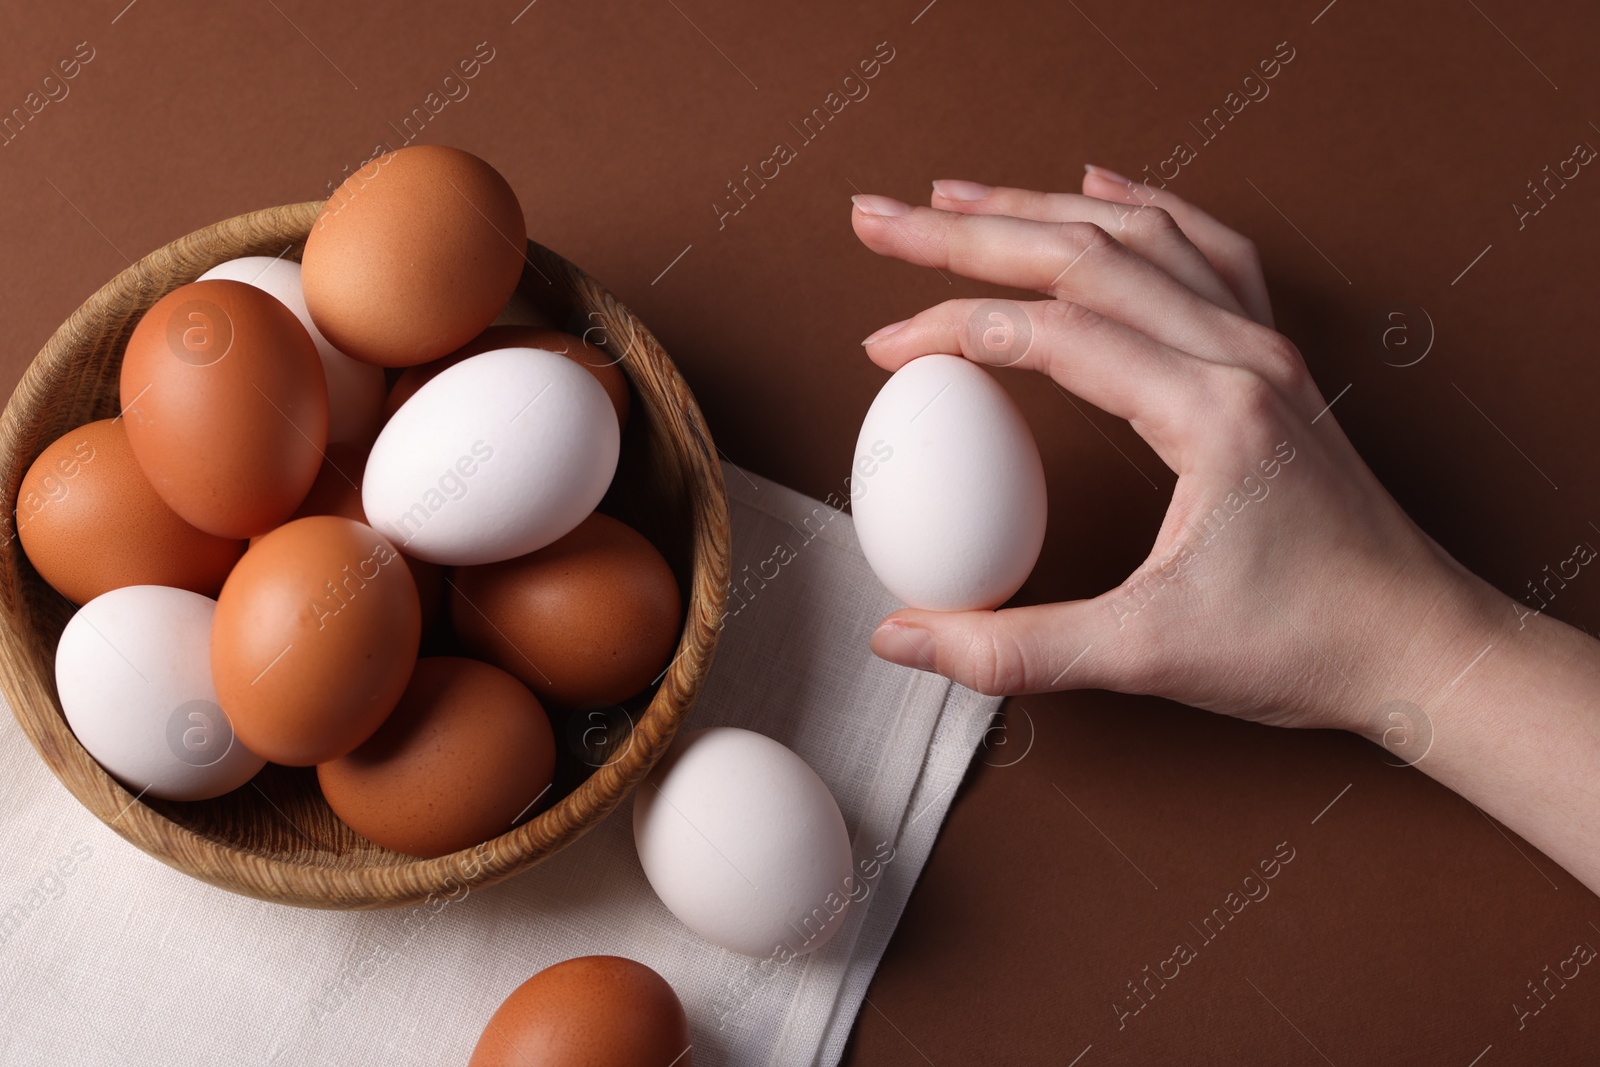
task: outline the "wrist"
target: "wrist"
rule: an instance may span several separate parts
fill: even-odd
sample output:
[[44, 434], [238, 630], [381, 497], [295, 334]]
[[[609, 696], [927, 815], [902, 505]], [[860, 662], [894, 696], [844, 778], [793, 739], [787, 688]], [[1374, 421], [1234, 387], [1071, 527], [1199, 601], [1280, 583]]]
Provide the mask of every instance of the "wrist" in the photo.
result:
[[1469, 710], [1463, 696], [1477, 691], [1465, 683], [1484, 669], [1492, 657], [1503, 663], [1519, 627], [1517, 605], [1489, 584], [1448, 559], [1445, 571], [1399, 586], [1394, 600], [1405, 607], [1390, 609], [1385, 619], [1366, 626], [1359, 659], [1353, 669], [1354, 693], [1337, 712], [1336, 724], [1389, 750], [1396, 762], [1416, 763], [1431, 747], [1435, 731], [1458, 720]]
[[1444, 669], [1416, 672], [1408, 691], [1416, 694], [1410, 722], [1402, 715], [1387, 724], [1374, 721], [1361, 732], [1387, 749], [1391, 763], [1410, 763], [1525, 839], [1594, 890], [1600, 890], [1600, 797], [1591, 784], [1600, 779], [1600, 642], [1554, 618], [1534, 613], [1486, 587], [1474, 600], [1489, 611], [1458, 630], [1457, 640], [1432, 646]]
[[[1600, 711], [1600, 643], [1573, 627], [1529, 609], [1463, 569], [1457, 579], [1409, 623], [1414, 629], [1403, 650], [1384, 670], [1373, 672], [1380, 682], [1368, 689], [1360, 707], [1352, 708], [1348, 728], [1390, 752], [1394, 762], [1410, 763], [1448, 784], [1463, 769], [1475, 770], [1510, 733], [1548, 731], [1551, 735]], [[1589, 733], [1586, 740], [1595, 741], [1600, 734]]]

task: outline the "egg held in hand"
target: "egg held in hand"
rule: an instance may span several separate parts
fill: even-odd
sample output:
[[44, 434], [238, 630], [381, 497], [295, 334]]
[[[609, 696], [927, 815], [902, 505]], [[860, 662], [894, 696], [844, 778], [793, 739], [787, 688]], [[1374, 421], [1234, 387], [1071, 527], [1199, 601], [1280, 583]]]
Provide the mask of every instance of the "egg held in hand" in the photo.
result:
[[317, 766], [318, 781], [329, 806], [350, 828], [387, 849], [419, 857], [435, 857], [475, 846], [511, 829], [549, 789], [554, 770], [555, 746], [551, 725], [535, 696], [511, 675], [489, 664], [457, 657], [420, 658], [398, 705], [373, 735], [348, 755]]
[[959, 356], [936, 354], [912, 359], [886, 382], [871, 405], [858, 437], [851, 475], [852, 515], [863, 554], [884, 586], [909, 607], [953, 611], [995, 608], [1015, 594], [1029, 575], [1043, 546], [1047, 512], [1045, 480], [1038, 448], [1016, 403], [987, 371]]
[[490, 1017], [468, 1063], [473, 1067], [692, 1067], [691, 1041], [686, 1015], [674, 990], [659, 974], [641, 963], [615, 956], [587, 956], [567, 960], [542, 970], [514, 990]]
[[185, 522], [156, 493], [136, 461], [121, 420], [110, 419], [93, 422], [68, 432], [41, 452], [22, 479], [17, 492], [17, 533], [28, 559], [50, 585], [80, 606], [108, 590], [133, 585], [160, 585], [185, 589], [210, 597], [216, 595], [245, 546], [242, 540], [213, 536]]
[[634, 795], [633, 832], [641, 867], [663, 904], [685, 925], [709, 941], [749, 956], [786, 958], [815, 951], [834, 937], [863, 885], [854, 872], [849, 835], [837, 804], [824, 782], [797, 754], [766, 735], [730, 727], [715, 727], [682, 734]]
[[306, 329], [286, 306], [262, 290], [232, 280], [211, 280], [184, 285], [158, 300], [141, 318], [127, 344], [120, 375], [122, 417], [133, 453], [157, 494], [186, 522], [219, 537], [246, 538], [277, 526], [293, 512], [315, 479], [327, 439], [328, 393], [320, 359]]
[[55, 671], [63, 714], [78, 740], [102, 767], [134, 794], [187, 802], [215, 797], [245, 784], [266, 762], [239, 741], [217, 699], [207, 654], [216, 603], [198, 593], [162, 586], [140, 585], [117, 588], [88, 601], [66, 624], [57, 647]]
[[421, 630], [419, 596], [410, 574], [393, 544], [366, 524], [338, 516], [313, 516], [293, 521], [261, 537], [235, 566], [218, 598], [210, 651], [218, 699], [244, 744], [272, 762], [306, 767], [346, 755], [373, 734], [399, 701], [417, 659]]
[[643, 535], [610, 516], [595, 512], [562, 538], [538, 551], [502, 562], [454, 570], [449, 597], [451, 625], [466, 652], [510, 671], [545, 701], [569, 708], [588, 709], [618, 704], [648, 686], [670, 662], [682, 622], [682, 599], [668, 562]]

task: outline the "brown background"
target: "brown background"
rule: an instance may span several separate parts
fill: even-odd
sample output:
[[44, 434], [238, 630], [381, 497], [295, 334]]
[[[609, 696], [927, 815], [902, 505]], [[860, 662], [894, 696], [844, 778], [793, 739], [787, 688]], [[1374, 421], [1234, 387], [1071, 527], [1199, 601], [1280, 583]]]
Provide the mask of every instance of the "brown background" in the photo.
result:
[[[467, 147], [501, 168], [521, 195], [531, 234], [601, 278], [649, 322], [688, 376], [728, 458], [819, 497], [842, 488], [858, 423], [882, 377], [856, 346], [870, 329], [979, 286], [871, 255], [852, 238], [847, 197], [859, 189], [924, 200], [935, 176], [1074, 190], [1086, 160], [1135, 174], [1186, 139], [1200, 149], [1172, 187], [1258, 239], [1283, 328], [1303, 349], [1337, 416], [1404, 505], [1457, 556], [1511, 593], [1600, 534], [1594, 449], [1593, 237], [1600, 214], [1600, 176], [1587, 169], [1519, 232], [1511, 203], [1581, 140], [1600, 146], [1600, 13], [1591, 5], [1512, 4], [1509, 0], [1160, 5], [899, 0], [875, 4], [758, 5], [709, 0], [315, 4], [302, 0], [110, 3], [10, 6], [0, 17], [0, 112], [19, 105], [84, 40], [95, 57], [0, 155], [0, 377], [9, 388], [58, 322], [129, 260], [202, 225], [258, 207], [318, 197], [365, 157], [484, 40], [495, 52], [462, 99], [431, 118], [419, 139]], [[1093, 692], [1020, 699], [979, 756], [863, 1007], [848, 1062], [861, 1064], [1236, 1062], [1497, 1064], [1593, 1061], [1600, 979], [1583, 972], [1520, 1031], [1512, 1005], [1580, 940], [1600, 945], [1600, 906], [1578, 883], [1469, 805], [1351, 736], [1250, 726], [1151, 700]], [[1031, 377], [1007, 375], [1045, 452], [1053, 508], [1046, 552], [1024, 598], [1083, 596], [1113, 585], [1143, 556], [1173, 479], [1125, 425]], [[753, 167], [881, 41], [895, 49], [864, 100], [850, 105], [723, 229], [711, 207], [747, 163]], [[1120, 1030], [1113, 1004], [1249, 872], [1285, 840], [1296, 859], [1197, 959]], [[1296, 57], [1211, 145], [1190, 129], [1284, 40]], [[1600, 621], [1600, 579], [1583, 576], [1559, 594], [1551, 613], [1592, 630]], [[1382, 346], [1373, 327], [1393, 311], [1403, 329]]]

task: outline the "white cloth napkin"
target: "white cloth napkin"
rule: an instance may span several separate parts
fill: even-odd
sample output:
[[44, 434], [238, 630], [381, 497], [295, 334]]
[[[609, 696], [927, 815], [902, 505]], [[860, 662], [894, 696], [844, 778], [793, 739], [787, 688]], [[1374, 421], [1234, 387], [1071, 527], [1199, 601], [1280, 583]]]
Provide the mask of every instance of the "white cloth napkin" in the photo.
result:
[[732, 511], [736, 596], [705, 691], [690, 714], [689, 726], [735, 725], [765, 732], [797, 751], [831, 787], [850, 829], [858, 861], [880, 860], [869, 892], [825, 948], [786, 965], [740, 956], [707, 943], [680, 925], [657, 900], [639, 867], [631, 837], [631, 803], [554, 858], [504, 883], [415, 908], [369, 913], [324, 912], [261, 903], [192, 880], [133, 848], [80, 807], [48, 771], [7, 714], [0, 735], [0, 1064], [464, 1065], [488, 1017], [511, 990], [538, 970], [568, 957], [597, 953], [628, 956], [655, 968], [674, 986], [690, 1017], [694, 1065], [836, 1065], [868, 986], [955, 791], [998, 703], [932, 676], [882, 663], [868, 651], [867, 638], [880, 617], [896, 606], [862, 559], [849, 516], [730, 465], [725, 467]]

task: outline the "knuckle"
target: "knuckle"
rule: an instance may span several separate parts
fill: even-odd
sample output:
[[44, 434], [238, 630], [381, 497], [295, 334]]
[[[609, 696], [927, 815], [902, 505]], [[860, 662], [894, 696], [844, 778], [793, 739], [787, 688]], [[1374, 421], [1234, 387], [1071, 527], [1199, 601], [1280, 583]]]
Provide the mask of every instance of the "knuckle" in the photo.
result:
[[1082, 304], [1071, 300], [1058, 299], [1044, 302], [1038, 310], [1043, 324], [1050, 332], [1060, 334], [1091, 331], [1104, 321], [1102, 315]]
[[1181, 232], [1180, 228], [1171, 213], [1163, 208], [1150, 205], [1143, 205], [1130, 213], [1124, 221], [1132, 233], [1142, 237], [1158, 237]]
[[1020, 690], [1026, 677], [1026, 667], [1022, 651], [1015, 639], [992, 629], [975, 631], [969, 636], [966, 649], [966, 685], [980, 693], [993, 696], [1009, 695]]
[[1267, 327], [1251, 324], [1247, 340], [1251, 361], [1269, 381], [1288, 392], [1297, 392], [1310, 382], [1309, 371], [1297, 346], [1284, 335]]
[[1056, 241], [1060, 248], [1070, 256], [1076, 257], [1103, 250], [1117, 242], [1105, 229], [1093, 223], [1075, 220], [1056, 223]]
[[957, 306], [963, 309], [965, 325], [961, 343], [961, 351], [970, 358], [995, 366], [1013, 366], [1026, 358], [1041, 324], [1036, 322], [1032, 304], [1006, 299], [952, 302], [951, 314], [955, 315]]
[[1261, 266], [1261, 257], [1258, 247], [1254, 241], [1246, 237], [1240, 236], [1235, 241], [1231, 254], [1234, 261], [1240, 269], [1260, 271]]
[[1214, 410], [1225, 412], [1231, 425], [1235, 427], [1260, 425], [1274, 420], [1282, 403], [1277, 387], [1265, 376], [1252, 368], [1218, 364], [1212, 371], [1211, 404]]
[[1115, 237], [1096, 224], [1082, 221], [1056, 222], [1053, 236], [1060, 268], [1055, 276], [1043, 291], [1054, 295], [1063, 291], [1063, 277], [1087, 259], [1101, 257], [1121, 247]]

